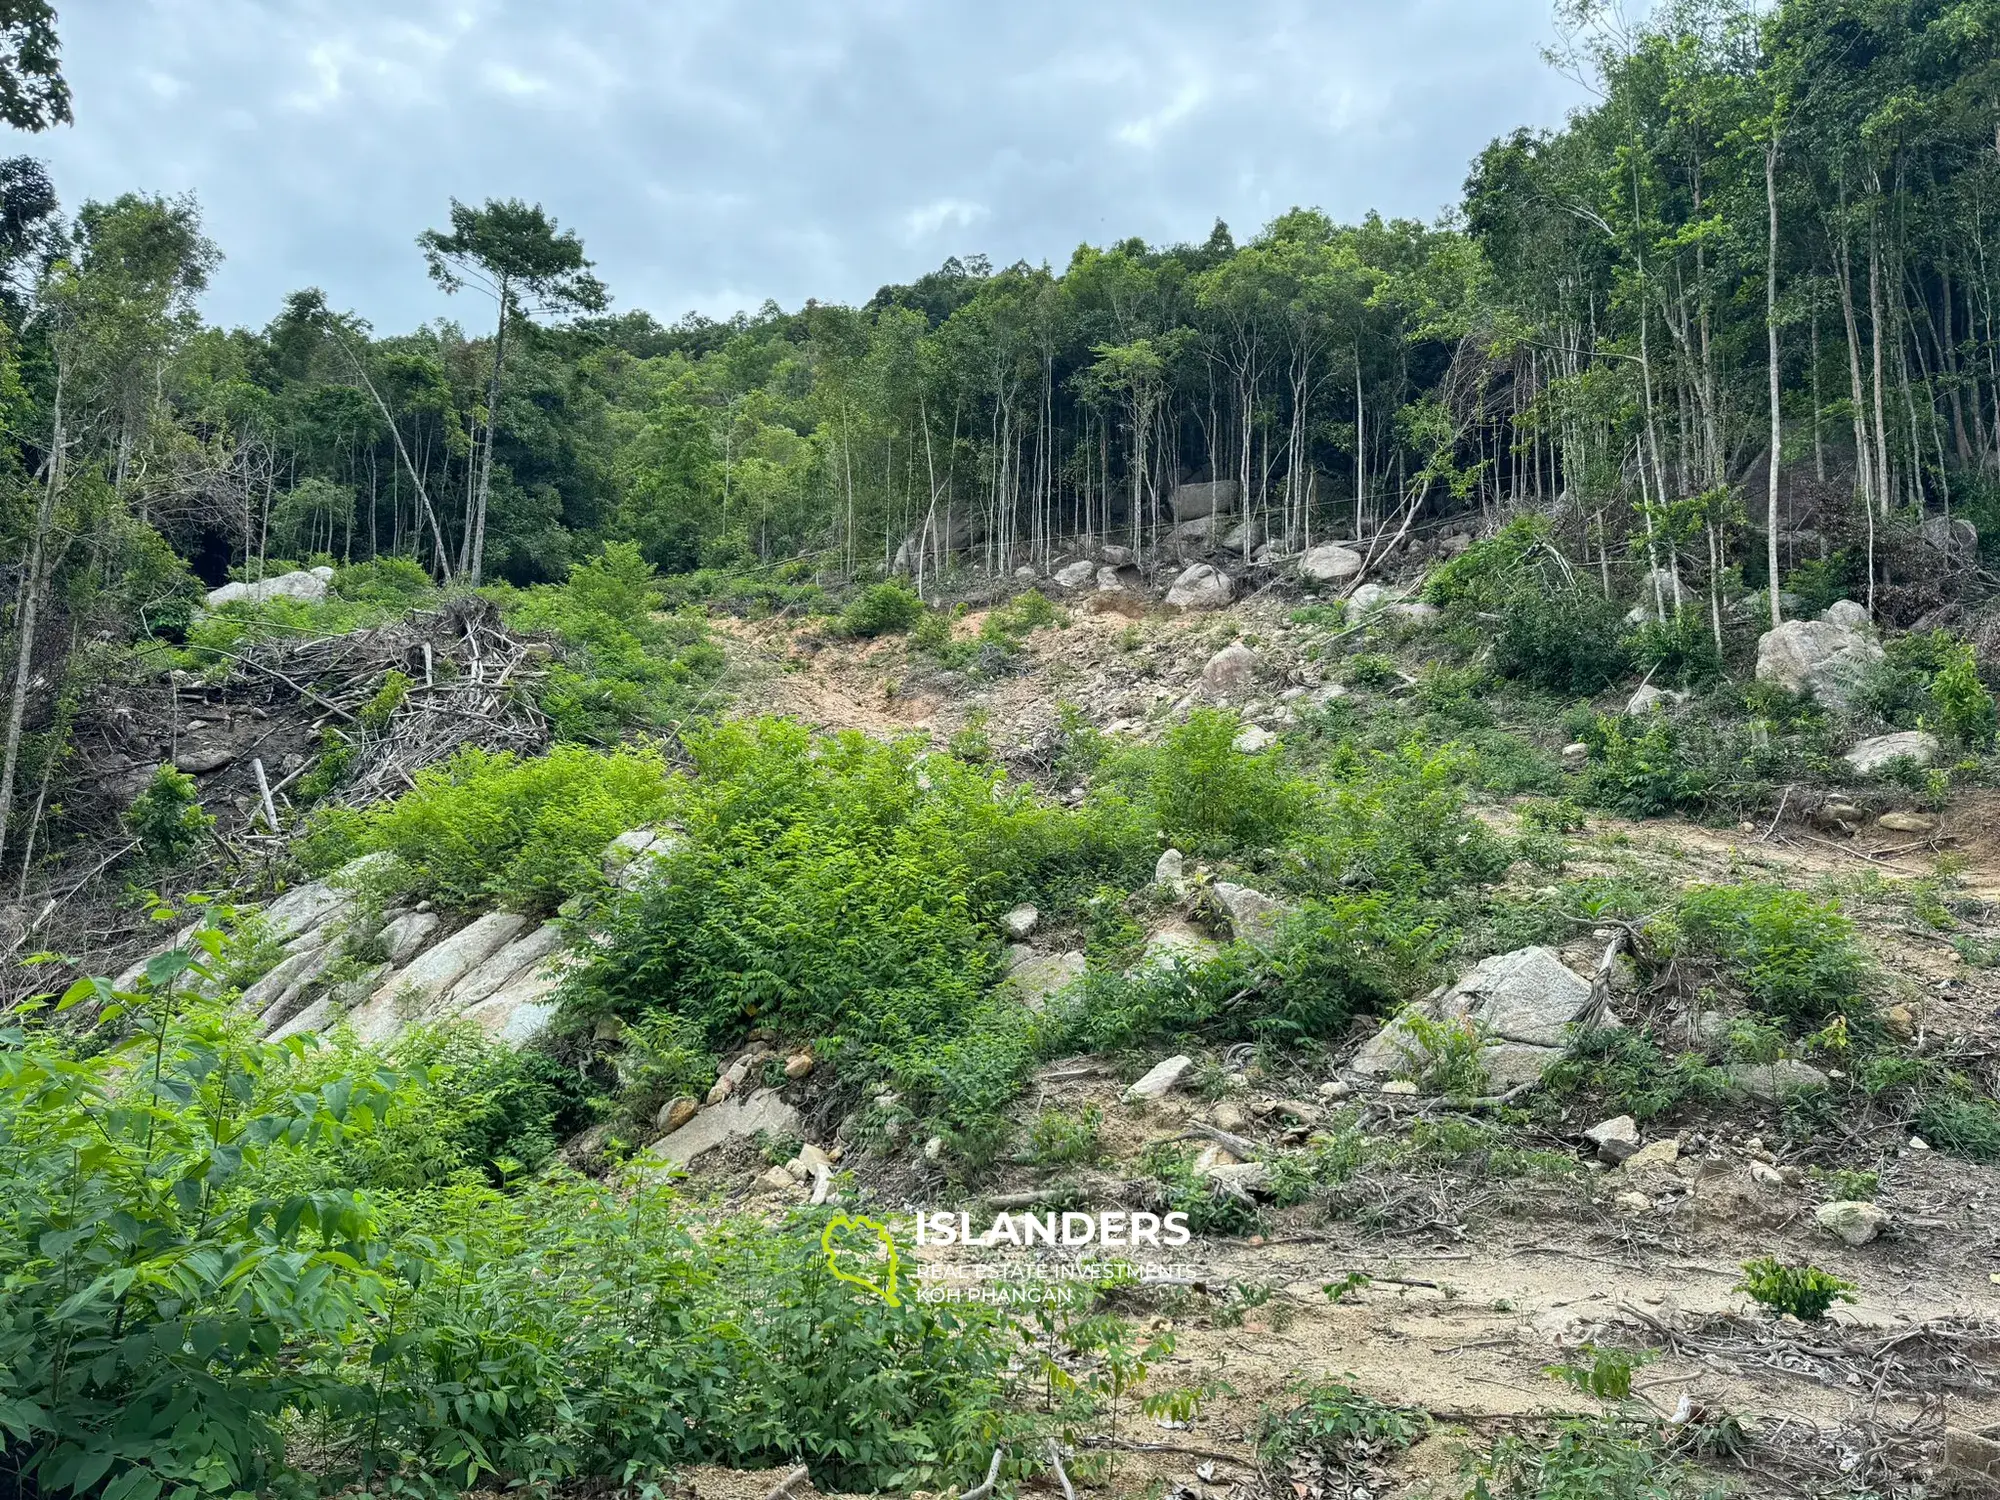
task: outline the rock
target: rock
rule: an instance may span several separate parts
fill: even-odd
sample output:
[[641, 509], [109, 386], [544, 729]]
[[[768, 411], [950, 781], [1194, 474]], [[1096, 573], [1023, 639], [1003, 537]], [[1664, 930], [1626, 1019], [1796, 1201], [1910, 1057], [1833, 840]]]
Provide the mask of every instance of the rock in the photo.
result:
[[1258, 754], [1278, 743], [1280, 736], [1259, 725], [1248, 725], [1239, 731], [1232, 741], [1233, 749], [1242, 754]]
[[1671, 569], [1656, 567], [1648, 571], [1639, 586], [1636, 605], [1627, 617], [1628, 621], [1635, 624], [1651, 619], [1658, 619], [1673, 616], [1677, 599], [1684, 599], [1688, 593], [1685, 584], [1680, 583]]
[[1249, 1121], [1241, 1107], [1232, 1100], [1223, 1100], [1210, 1111], [1210, 1122], [1218, 1129], [1232, 1133], [1239, 1133], [1248, 1127]]
[[1151, 933], [1144, 946], [1140, 967], [1164, 967], [1176, 964], [1189, 967], [1199, 966], [1213, 960], [1219, 951], [1218, 946], [1185, 921], [1169, 920]]
[[1348, 597], [1347, 602], [1349, 616], [1356, 617], [1377, 610], [1389, 602], [1392, 597], [1391, 591], [1382, 585], [1374, 583], [1367, 583], [1356, 587]]
[[1844, 711], [1871, 668], [1885, 658], [1881, 646], [1871, 638], [1831, 621], [1789, 620], [1759, 638], [1756, 678], [1798, 693], [1811, 692], [1822, 702]]
[[[2000, 1482], [2000, 1428], [1988, 1428], [1980, 1432], [1947, 1426], [1942, 1453], [1943, 1467], [1947, 1474], [1979, 1480]], [[1970, 1494], [1991, 1493], [1991, 1487], [1970, 1490]]]
[[1787, 1094], [1803, 1090], [1825, 1088], [1830, 1080], [1820, 1069], [1794, 1059], [1782, 1059], [1769, 1064], [1741, 1063], [1725, 1064], [1722, 1070], [1733, 1090], [1761, 1103], [1776, 1104]]
[[1178, 849], [1170, 848], [1162, 853], [1156, 863], [1154, 874], [1154, 883], [1172, 890], [1178, 891], [1184, 883], [1184, 857]]
[[1901, 1004], [1894, 1004], [1884, 1009], [1881, 1013], [1882, 1022], [1891, 1035], [1906, 1042], [1914, 1033], [1915, 1026], [1913, 1014], [1908, 1006]]
[[1179, 1054], [1161, 1061], [1124, 1091], [1123, 1098], [1127, 1103], [1160, 1098], [1173, 1089], [1194, 1062], [1189, 1055]]
[[1008, 911], [1001, 919], [1001, 926], [1008, 936], [1017, 939], [1026, 939], [1035, 931], [1039, 921], [1039, 909], [1032, 904], [1024, 903]]
[[685, 839], [677, 829], [639, 828], [621, 834], [605, 848], [602, 863], [604, 876], [620, 889], [634, 889], [650, 875], [660, 860], [684, 847]]
[[1254, 517], [1245, 519], [1229, 529], [1219, 538], [1219, 544], [1223, 549], [1244, 556], [1256, 550], [1264, 541], [1263, 524]]
[[304, 1008], [275, 1028], [266, 1032], [263, 1039], [273, 1043], [282, 1042], [295, 1035], [319, 1034], [338, 1018], [340, 1012], [331, 999], [323, 996]]
[[1256, 1195], [1263, 1195], [1271, 1190], [1270, 1171], [1267, 1164], [1260, 1160], [1238, 1163], [1218, 1164], [1211, 1167], [1203, 1175], [1209, 1180]]
[[807, 1143], [802, 1145], [798, 1154], [790, 1165], [791, 1169], [795, 1169], [803, 1176], [812, 1176], [822, 1170], [831, 1170], [834, 1164], [832, 1159], [826, 1152], [816, 1145]]
[[1596, 1149], [1598, 1157], [1608, 1165], [1617, 1166], [1633, 1155], [1640, 1148], [1640, 1132], [1634, 1119], [1627, 1114], [1600, 1122], [1585, 1132], [1585, 1137]]
[[772, 1166], [755, 1179], [755, 1185], [764, 1190], [776, 1192], [792, 1192], [799, 1186], [798, 1181], [783, 1166]]
[[699, 1107], [693, 1098], [683, 1095], [665, 1103], [656, 1115], [656, 1125], [665, 1132], [676, 1131], [695, 1116]]
[[1053, 583], [1066, 590], [1073, 590], [1085, 587], [1094, 581], [1096, 574], [1096, 565], [1086, 559], [1070, 563], [1057, 570], [1053, 576]]
[[1626, 1158], [1621, 1169], [1624, 1173], [1635, 1175], [1650, 1171], [1669, 1169], [1675, 1166], [1679, 1159], [1680, 1149], [1678, 1141], [1671, 1139], [1663, 1139], [1640, 1147]]
[[1257, 653], [1247, 645], [1236, 643], [1225, 647], [1213, 655], [1203, 668], [1201, 680], [1202, 691], [1211, 701], [1222, 702], [1245, 697], [1250, 691], [1258, 664]]
[[1853, 633], [1866, 635], [1873, 627], [1873, 621], [1864, 605], [1843, 598], [1834, 602], [1823, 613], [1821, 619]]
[[187, 775], [205, 775], [231, 764], [242, 752], [235, 744], [221, 735], [197, 732], [184, 737], [180, 742], [172, 759], [175, 768]]
[[1170, 493], [1169, 506], [1176, 521], [1185, 521], [1230, 513], [1235, 510], [1241, 491], [1240, 482], [1232, 479], [1179, 485]]
[[1589, 745], [1580, 741], [1567, 743], [1562, 747], [1561, 756], [1566, 766], [1574, 767], [1589, 761]]
[[549, 921], [541, 924], [532, 931], [504, 944], [452, 986], [446, 1000], [446, 1009], [467, 1012], [496, 994], [530, 967], [559, 951], [565, 945], [566, 935], [559, 922]]
[[1116, 568], [1134, 567], [1138, 559], [1133, 549], [1120, 545], [1108, 544], [1099, 548], [1099, 559], [1101, 563]]
[[1890, 1215], [1875, 1203], [1863, 1201], [1838, 1201], [1819, 1205], [1814, 1216], [1819, 1225], [1851, 1247], [1858, 1247], [1874, 1240], [1890, 1222]]
[[1361, 554], [1348, 547], [1333, 542], [1309, 549], [1300, 560], [1299, 571], [1302, 578], [1315, 583], [1328, 584], [1340, 584], [1360, 575], [1366, 562]]
[[1750, 1177], [1758, 1186], [1772, 1191], [1781, 1190], [1786, 1186], [1784, 1178], [1775, 1166], [1761, 1161], [1752, 1163], [1749, 1169]]
[[1961, 519], [1934, 516], [1924, 519], [1919, 528], [1919, 538], [1924, 545], [1962, 564], [1976, 563], [1979, 553], [1979, 536], [1975, 524]]
[[232, 582], [209, 591], [204, 606], [211, 611], [236, 602], [259, 604], [280, 596], [309, 602], [319, 602], [325, 600], [332, 575], [332, 569], [321, 568], [287, 573], [253, 583]]
[[311, 980], [331, 959], [331, 945], [302, 948], [290, 954], [241, 992], [238, 1007], [247, 1013], [262, 1016], [286, 995]]
[[1198, 1175], [1206, 1175], [1214, 1168], [1239, 1164], [1240, 1159], [1220, 1145], [1211, 1143], [1205, 1146], [1199, 1151], [1192, 1164], [1192, 1170]]
[[1343, 1080], [1335, 1079], [1322, 1083], [1316, 1092], [1323, 1099], [1338, 1100], [1350, 1097], [1354, 1091], [1351, 1085]]
[[441, 918], [434, 912], [413, 912], [403, 914], [386, 924], [377, 938], [385, 959], [393, 965], [405, 964], [424, 948], [441, 924]]
[[428, 949], [406, 966], [391, 973], [378, 989], [349, 1017], [358, 1037], [367, 1042], [388, 1041], [409, 1022], [427, 1019], [451, 989], [511, 941], [527, 923], [527, 917], [514, 913], [493, 911]]
[[1197, 563], [1187, 568], [1176, 578], [1166, 597], [1166, 603], [1172, 608], [1184, 610], [1202, 610], [1222, 608], [1228, 605], [1233, 597], [1234, 583], [1227, 573], [1205, 563]]
[[325, 878], [292, 888], [265, 907], [259, 916], [265, 936], [287, 946], [301, 937], [317, 947], [325, 941], [328, 928], [348, 920], [357, 904], [356, 890], [373, 875], [384, 872], [394, 864], [396, 857], [383, 851], [359, 857]]
[[1646, 1194], [1635, 1191], [1626, 1191], [1617, 1195], [1614, 1201], [1618, 1207], [1628, 1212], [1646, 1212], [1651, 1210], [1653, 1206], [1652, 1199]]
[[1097, 590], [1104, 593], [1136, 593], [1144, 590], [1144, 580], [1136, 566], [1128, 563], [1120, 566], [1102, 565], [1097, 569]]
[[940, 1160], [943, 1154], [944, 1142], [941, 1136], [934, 1135], [927, 1139], [921, 1149], [921, 1155], [925, 1161], [934, 1163]]
[[737, 1139], [747, 1139], [762, 1131], [774, 1137], [799, 1133], [802, 1124], [797, 1111], [773, 1090], [759, 1089], [744, 1097], [732, 1098], [704, 1110], [654, 1144], [652, 1152], [676, 1164], [686, 1165], [712, 1149]]
[[1388, 613], [1409, 625], [1428, 625], [1441, 618], [1442, 612], [1435, 606], [1423, 600], [1391, 603]]
[[1886, 831], [1919, 835], [1926, 835], [1936, 832], [1940, 825], [1937, 818], [1929, 814], [1907, 811], [1892, 811], [1884, 814], [1876, 820], [1877, 827]]
[[1085, 954], [1075, 950], [1056, 953], [1036, 953], [1030, 950], [1025, 957], [1011, 968], [1004, 983], [1030, 1010], [1038, 1012], [1044, 1009], [1049, 999], [1073, 985], [1083, 976], [1086, 967]]
[[493, 1040], [514, 1047], [522, 1047], [544, 1031], [559, 1007], [552, 997], [563, 977], [560, 969], [554, 962], [543, 962], [531, 966], [484, 999], [463, 1010], [464, 1018], [484, 1030]]
[[815, 1067], [815, 1060], [811, 1053], [803, 1051], [787, 1057], [784, 1067], [784, 1076], [789, 1080], [795, 1081], [809, 1075]]
[[1393, 1080], [1382, 1085], [1380, 1092], [1385, 1095], [1398, 1096], [1414, 1096], [1418, 1091], [1415, 1083], [1408, 1080]]
[[1233, 936], [1267, 953], [1272, 951], [1284, 922], [1297, 909], [1290, 904], [1242, 885], [1230, 882], [1216, 882], [1212, 893], [1229, 914]]
[[1650, 684], [1644, 684], [1632, 694], [1625, 708], [1626, 716], [1638, 717], [1657, 710], [1663, 711], [1678, 706], [1686, 701], [1688, 694], [1666, 690]]
[[1858, 774], [1873, 775], [1899, 759], [1907, 759], [1919, 766], [1929, 766], [1942, 754], [1942, 746], [1936, 737], [1925, 731], [1901, 731], [1865, 739], [1857, 744], [1842, 758]]

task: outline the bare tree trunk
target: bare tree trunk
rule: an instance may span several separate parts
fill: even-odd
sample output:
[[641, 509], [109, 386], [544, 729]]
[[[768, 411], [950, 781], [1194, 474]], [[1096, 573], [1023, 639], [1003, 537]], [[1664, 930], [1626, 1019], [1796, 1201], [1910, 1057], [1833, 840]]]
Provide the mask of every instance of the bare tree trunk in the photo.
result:
[[510, 286], [503, 277], [499, 287], [499, 317], [496, 335], [494, 357], [488, 390], [487, 411], [473, 515], [470, 519], [470, 559], [466, 570], [471, 586], [476, 587], [482, 582], [485, 534], [501, 392], [510, 295]]
[[[1770, 450], [1768, 472], [1767, 521], [1767, 566], [1770, 620], [1774, 629], [1782, 623], [1778, 537], [1779, 527], [1780, 456], [1782, 436], [1780, 394], [1780, 356], [1777, 311], [1777, 281], [1779, 222], [1775, 183], [1778, 147], [1775, 124], [1765, 155], [1765, 178], [1768, 212], [1767, 275], [1767, 354], [1769, 370], [1769, 398]], [[1719, 611], [1715, 620], [1717, 647], [1722, 645]]]
[[1886, 519], [1892, 503], [1891, 475], [1886, 436], [1882, 326], [1883, 320], [1880, 281], [1880, 257], [1878, 228], [1871, 208], [1869, 240], [1869, 297], [1870, 298], [1875, 456], [1877, 469], [1877, 497], [1882, 516]]
[[20, 587], [16, 621], [16, 664], [5, 733], [4, 752], [0, 752], [0, 862], [3, 866], [30, 683], [49, 539], [62, 486], [65, 443], [63, 402], [65, 369], [58, 351], [56, 385], [53, 405], [52, 442], [47, 461], [47, 480], [38, 499], [34, 529]]

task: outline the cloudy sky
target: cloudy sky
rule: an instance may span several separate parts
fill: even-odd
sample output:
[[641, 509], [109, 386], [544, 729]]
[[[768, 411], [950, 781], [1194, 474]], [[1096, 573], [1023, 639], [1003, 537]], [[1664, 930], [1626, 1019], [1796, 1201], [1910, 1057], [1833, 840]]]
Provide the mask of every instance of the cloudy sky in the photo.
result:
[[1551, 29], [1546, 0], [773, 0], [58, 0], [77, 125], [10, 145], [51, 159], [66, 205], [131, 189], [196, 194], [227, 257], [207, 303], [214, 319], [261, 326], [286, 290], [316, 284], [387, 332], [454, 310], [426, 281], [413, 236], [445, 218], [449, 197], [536, 199], [581, 235], [621, 308], [722, 314], [769, 299], [857, 300], [964, 252], [1061, 265], [1079, 241], [1201, 239], [1219, 214], [1242, 236], [1292, 205], [1430, 217], [1455, 198], [1470, 158], [1489, 137], [1518, 123], [1557, 124], [1578, 93], [1538, 57]]

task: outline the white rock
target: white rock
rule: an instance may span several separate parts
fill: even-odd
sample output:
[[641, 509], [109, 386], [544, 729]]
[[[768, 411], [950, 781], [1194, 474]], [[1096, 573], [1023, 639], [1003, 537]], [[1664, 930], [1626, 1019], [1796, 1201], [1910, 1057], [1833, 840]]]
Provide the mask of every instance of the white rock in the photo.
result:
[[1194, 1062], [1189, 1055], [1179, 1054], [1161, 1061], [1124, 1091], [1123, 1098], [1128, 1102], [1157, 1099], [1172, 1090]]
[[1761, 1103], [1776, 1104], [1789, 1093], [1825, 1088], [1829, 1081], [1828, 1076], [1818, 1068], [1794, 1059], [1782, 1059], [1773, 1063], [1727, 1063], [1722, 1069], [1733, 1089]]
[[1185, 879], [1185, 858], [1179, 849], [1169, 848], [1162, 853], [1156, 863], [1154, 874], [1154, 883], [1174, 891], [1181, 890]]
[[545, 1030], [560, 1006], [552, 997], [563, 975], [559, 965], [546, 961], [530, 968], [463, 1012], [465, 1019], [481, 1027], [493, 1040], [517, 1048], [525, 1045]]
[[491, 997], [533, 965], [556, 953], [564, 946], [566, 935], [559, 922], [549, 921], [504, 944], [452, 986], [445, 1009], [453, 1011], [466, 1010]]
[[1177, 485], [1169, 497], [1169, 505], [1175, 519], [1181, 522], [1234, 512], [1240, 493], [1240, 483], [1234, 479]]
[[333, 570], [326, 568], [290, 572], [254, 583], [232, 582], [209, 591], [205, 606], [211, 611], [236, 602], [260, 604], [274, 598], [285, 597], [308, 602], [319, 602], [325, 600]]
[[1931, 766], [1942, 754], [1942, 746], [1936, 737], [1925, 731], [1901, 731], [1862, 740], [1842, 757], [1857, 774], [1873, 775], [1899, 759], [1907, 759], [1919, 766]]
[[1347, 599], [1349, 616], [1356, 617], [1372, 612], [1390, 602], [1393, 596], [1390, 590], [1382, 585], [1374, 583], [1365, 583], [1354, 589]]
[[401, 914], [383, 927], [378, 939], [385, 959], [393, 965], [405, 964], [427, 944], [442, 922], [436, 912], [412, 912]]
[[1007, 912], [1001, 919], [1002, 929], [1012, 938], [1025, 939], [1034, 933], [1039, 923], [1039, 912], [1037, 907], [1030, 903], [1024, 903]]
[[1815, 1211], [1815, 1218], [1820, 1226], [1850, 1246], [1858, 1247], [1874, 1240], [1890, 1223], [1890, 1215], [1875, 1203], [1863, 1201], [1838, 1201], [1820, 1205]]
[[1144, 946], [1140, 967], [1168, 967], [1176, 964], [1188, 967], [1198, 967], [1214, 959], [1219, 951], [1216, 945], [1187, 922], [1171, 918], [1149, 935]]
[[1228, 1185], [1254, 1195], [1263, 1195], [1271, 1190], [1270, 1169], [1262, 1160], [1237, 1163], [1219, 1163], [1212, 1166], [1203, 1174], [1208, 1180]]
[[1094, 581], [1096, 574], [1096, 565], [1086, 559], [1067, 564], [1055, 572], [1052, 579], [1056, 585], [1068, 591], [1085, 587]]
[[1503, 1089], [1536, 1080], [1564, 1054], [1572, 1028], [1591, 1002], [1591, 987], [1546, 947], [1531, 947], [1484, 959], [1440, 997], [1413, 1005], [1365, 1043], [1348, 1066], [1362, 1077], [1385, 1077], [1409, 1070], [1420, 1052], [1408, 1013], [1473, 1026], [1486, 1041], [1479, 1058], [1494, 1087]]
[[1083, 976], [1086, 966], [1085, 955], [1078, 950], [1051, 954], [1030, 953], [1010, 968], [1003, 984], [1034, 1012], [1044, 1009], [1049, 999], [1072, 985]]
[[692, 1120], [653, 1144], [652, 1153], [684, 1166], [709, 1151], [732, 1140], [749, 1138], [762, 1131], [774, 1136], [800, 1133], [801, 1121], [797, 1111], [773, 1090], [761, 1089], [744, 1096], [737, 1096], [699, 1112]]
[[1866, 608], [1862, 605], [1850, 600], [1843, 599], [1834, 602], [1822, 614], [1822, 619], [1852, 633], [1864, 634], [1873, 629], [1873, 622]]
[[491, 912], [435, 945], [407, 965], [391, 973], [365, 1002], [349, 1017], [356, 1033], [364, 1042], [388, 1041], [408, 1023], [431, 1019], [444, 995], [519, 934], [527, 923], [527, 918], [517, 913]]
[[1213, 887], [1213, 894], [1230, 916], [1234, 937], [1267, 952], [1274, 946], [1285, 920], [1296, 911], [1294, 906], [1246, 886], [1231, 882], [1217, 882]]
[[1097, 571], [1097, 590], [1103, 593], [1140, 593], [1144, 587], [1143, 579], [1137, 567], [1128, 563], [1120, 566], [1100, 566]]
[[1626, 1160], [1638, 1150], [1640, 1145], [1640, 1133], [1635, 1120], [1628, 1114], [1603, 1121], [1586, 1131], [1585, 1138], [1595, 1146], [1600, 1159], [1614, 1167]]
[[1309, 549], [1300, 560], [1299, 570], [1302, 577], [1312, 582], [1328, 584], [1342, 583], [1360, 574], [1366, 562], [1359, 552], [1338, 543], [1328, 543]]
[[1390, 614], [1408, 624], [1417, 625], [1427, 625], [1441, 618], [1441, 611], [1435, 606], [1423, 600], [1392, 603], [1389, 607]]
[[1178, 576], [1166, 595], [1166, 602], [1170, 607], [1183, 610], [1202, 610], [1226, 607], [1233, 597], [1234, 583], [1228, 574], [1208, 564], [1198, 563], [1189, 567]]
[[1241, 729], [1232, 741], [1233, 749], [1242, 754], [1258, 754], [1279, 742], [1279, 736], [1269, 730], [1257, 725], [1248, 725]]
[[1629, 716], [1638, 717], [1656, 710], [1664, 711], [1686, 702], [1687, 693], [1666, 690], [1649, 683], [1637, 689], [1628, 701], [1624, 712]]
[[1872, 639], [1829, 620], [1813, 621], [1789, 620], [1760, 636], [1755, 677], [1794, 692], [1812, 692], [1822, 703], [1845, 710], [1871, 668], [1884, 659], [1883, 648]]

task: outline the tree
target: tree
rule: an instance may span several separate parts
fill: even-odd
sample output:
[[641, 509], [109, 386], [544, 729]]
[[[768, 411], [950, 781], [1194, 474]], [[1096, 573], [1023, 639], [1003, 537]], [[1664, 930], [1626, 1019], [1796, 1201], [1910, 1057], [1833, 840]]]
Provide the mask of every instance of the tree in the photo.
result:
[[419, 238], [432, 279], [449, 294], [475, 284], [496, 299], [497, 321], [473, 504], [461, 549], [460, 572], [476, 587], [482, 579], [495, 438], [503, 387], [509, 318], [537, 312], [556, 315], [602, 311], [609, 301], [606, 288], [593, 274], [575, 232], [561, 231], [539, 204], [530, 206], [517, 199], [490, 200], [479, 210], [454, 199], [450, 208], [451, 233], [428, 229]]
[[39, 131], [72, 122], [69, 89], [61, 74], [55, 8], [48, 0], [0, 0], [0, 121], [23, 131]]

